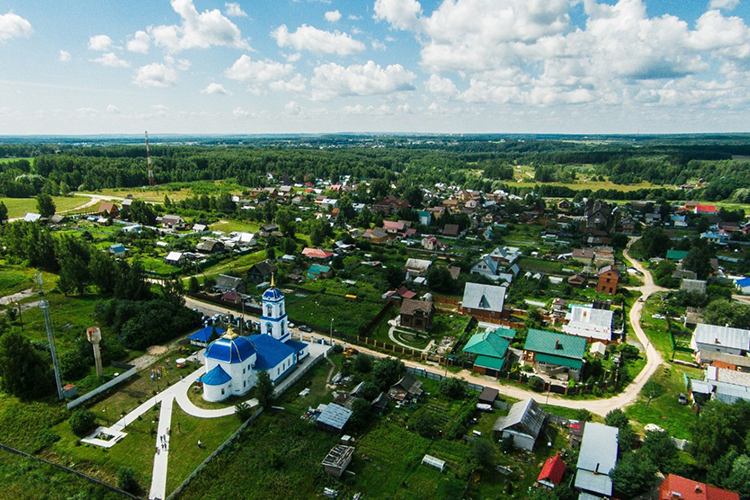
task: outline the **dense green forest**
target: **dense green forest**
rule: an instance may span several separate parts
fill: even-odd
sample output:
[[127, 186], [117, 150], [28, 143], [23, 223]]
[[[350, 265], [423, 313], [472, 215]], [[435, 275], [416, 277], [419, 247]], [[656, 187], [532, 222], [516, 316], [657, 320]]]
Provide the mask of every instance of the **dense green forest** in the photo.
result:
[[[156, 182], [160, 184], [231, 179], [241, 186], [249, 188], [268, 186], [284, 175], [296, 182], [321, 178], [337, 181], [347, 175], [363, 180], [382, 179], [403, 189], [416, 185], [430, 186], [440, 182], [476, 189], [538, 190], [542, 196], [573, 196], [575, 192], [564, 187], [544, 183], [574, 183], [583, 173], [590, 178], [625, 185], [645, 182], [664, 187], [655, 193], [643, 190], [626, 194], [614, 189], [590, 194], [601, 197], [637, 199], [649, 196], [750, 202], [750, 163], [745, 155], [750, 155], [750, 137], [716, 137], [712, 144], [708, 137], [700, 136], [605, 140], [575, 140], [559, 138], [500, 138], [489, 136], [416, 138], [412, 137], [323, 136], [318, 137], [236, 139], [207, 139], [192, 145], [160, 143], [151, 147]], [[71, 141], [57, 144], [13, 143], [0, 144], [0, 157], [12, 158], [0, 165], [0, 196], [27, 197], [43, 192], [50, 194], [65, 193], [70, 190], [93, 190], [117, 187], [135, 187], [147, 184], [145, 144], [116, 144], [114, 140], [92, 144]], [[514, 183], [514, 166], [533, 168], [534, 178]], [[687, 192], [674, 187], [699, 181], [699, 188]], [[541, 183], [540, 189], [527, 181]]]

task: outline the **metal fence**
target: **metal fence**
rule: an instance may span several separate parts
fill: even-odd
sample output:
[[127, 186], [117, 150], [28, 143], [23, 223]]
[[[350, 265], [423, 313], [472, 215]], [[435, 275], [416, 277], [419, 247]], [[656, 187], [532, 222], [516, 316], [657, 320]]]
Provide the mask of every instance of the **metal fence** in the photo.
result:
[[78, 398], [67, 403], [66, 408], [70, 410], [117, 385], [127, 379], [135, 375], [137, 370], [135, 366], [131, 365], [125, 365], [130, 367], [127, 371], [114, 378], [108, 382], [85, 394]]
[[0, 449], [4, 450], [8, 452], [28, 458], [35, 461], [55, 467], [76, 475], [92, 483], [103, 487], [111, 491], [119, 494], [127, 498], [135, 500], [141, 500], [141, 497], [136, 496], [98, 479], [60, 464], [43, 459], [13, 448], [0, 444]]

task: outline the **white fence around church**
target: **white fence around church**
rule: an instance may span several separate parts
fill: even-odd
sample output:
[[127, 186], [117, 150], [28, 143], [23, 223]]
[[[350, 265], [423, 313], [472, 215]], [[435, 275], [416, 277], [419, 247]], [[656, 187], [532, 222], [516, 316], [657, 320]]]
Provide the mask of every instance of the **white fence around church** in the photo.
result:
[[87, 393], [67, 403], [66, 408], [70, 410], [113, 387], [136, 374], [136, 366], [130, 365], [123, 365], [131, 367], [128, 370], [106, 383]]

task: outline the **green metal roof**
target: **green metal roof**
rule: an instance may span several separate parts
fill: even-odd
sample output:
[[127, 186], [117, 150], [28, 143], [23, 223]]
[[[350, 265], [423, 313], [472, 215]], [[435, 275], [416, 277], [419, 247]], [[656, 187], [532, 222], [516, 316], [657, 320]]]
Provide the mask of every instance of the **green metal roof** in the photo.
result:
[[[470, 338], [463, 350], [465, 352], [498, 358], [504, 358], [510, 344], [510, 340], [496, 331], [485, 331], [474, 335]], [[511, 332], [511, 329], [506, 332]], [[508, 336], [510, 333], [506, 333]]]
[[667, 259], [678, 261], [683, 259], [687, 256], [688, 252], [689, 251], [672, 250], [668, 250], [666, 256]]
[[530, 329], [528, 333], [524, 349], [536, 353], [535, 358], [541, 362], [540, 354], [550, 356], [556, 358], [564, 358], [577, 360], [580, 366], [580, 361], [584, 358], [586, 347], [586, 338], [562, 333], [534, 329]]
[[550, 364], [559, 365], [569, 367], [575, 369], [581, 369], [583, 364], [582, 360], [577, 360], [570, 358], [568, 358], [540, 353], [535, 353], [535, 361]]
[[475, 367], [476, 366], [493, 369], [494, 370], [501, 371], [503, 365], [505, 360], [502, 358], [492, 357], [490, 356], [478, 355], [474, 363]]

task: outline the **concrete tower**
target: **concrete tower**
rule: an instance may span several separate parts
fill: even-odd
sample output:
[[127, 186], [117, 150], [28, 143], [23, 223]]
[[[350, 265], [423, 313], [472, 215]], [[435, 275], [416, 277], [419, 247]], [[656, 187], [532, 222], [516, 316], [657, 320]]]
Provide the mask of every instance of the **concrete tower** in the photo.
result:
[[93, 348], [97, 376], [100, 377], [102, 376], [102, 363], [100, 349], [99, 345], [101, 340], [101, 333], [99, 327], [91, 327], [86, 330], [87, 340], [92, 344]]

